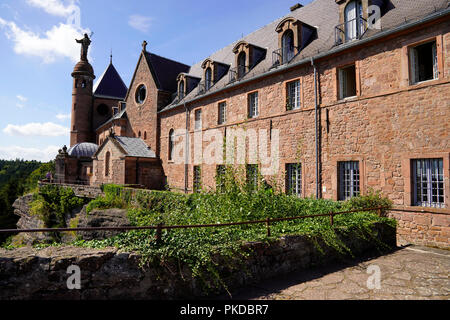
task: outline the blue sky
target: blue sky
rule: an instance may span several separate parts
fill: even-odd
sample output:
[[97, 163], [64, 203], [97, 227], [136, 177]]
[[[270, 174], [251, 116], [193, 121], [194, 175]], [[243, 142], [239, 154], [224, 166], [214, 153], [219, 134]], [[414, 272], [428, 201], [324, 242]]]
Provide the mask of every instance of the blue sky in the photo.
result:
[[54, 159], [58, 149], [69, 144], [69, 136], [71, 101], [71, 72], [80, 55], [80, 46], [74, 41], [75, 37], [81, 38], [84, 32], [94, 33], [88, 57], [98, 78], [108, 65], [111, 49], [113, 53], [113, 63], [128, 87], [140, 53], [142, 40], [148, 41], [147, 50], [162, 56], [191, 65], [204, 59], [212, 53], [288, 13], [291, 6], [298, 2], [306, 5], [311, 0], [263, 0], [195, 1], [167, 0], [161, 1], [141, 0], [0, 0], [0, 111], [0, 159], [20, 159], [46, 161]]

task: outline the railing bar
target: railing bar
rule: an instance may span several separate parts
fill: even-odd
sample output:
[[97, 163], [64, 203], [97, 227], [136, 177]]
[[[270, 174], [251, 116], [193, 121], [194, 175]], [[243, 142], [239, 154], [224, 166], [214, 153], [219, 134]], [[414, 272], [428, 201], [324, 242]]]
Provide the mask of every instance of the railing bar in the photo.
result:
[[222, 224], [185, 225], [165, 226], [144, 226], [136, 227], [132, 226], [124, 227], [103, 227], [81, 228], [75, 228], [33, 229], [8, 229], [0, 230], [0, 233], [25, 233], [48, 232], [62, 232], [85, 231], [124, 231], [143, 230], [168, 229], [187, 229], [192, 228], [215, 227], [221, 227], [242, 225], [257, 224], [295, 220], [309, 218], [320, 217], [359, 212], [363, 212], [374, 211], [380, 209], [386, 209], [388, 208], [378, 207], [377, 208], [359, 209], [341, 212], [302, 216], [283, 218], [275, 218], [271, 219], [250, 221], [226, 223]]

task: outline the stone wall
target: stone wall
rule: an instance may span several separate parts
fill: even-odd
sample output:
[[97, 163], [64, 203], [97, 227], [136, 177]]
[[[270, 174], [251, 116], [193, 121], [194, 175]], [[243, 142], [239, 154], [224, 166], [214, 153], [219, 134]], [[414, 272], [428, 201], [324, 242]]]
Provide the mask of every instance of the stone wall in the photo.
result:
[[[189, 299], [205, 297], [203, 286], [197, 279], [193, 279], [188, 266], [165, 262], [166, 267], [154, 266], [142, 269], [139, 266], [139, 256], [133, 253], [121, 252], [114, 248], [108, 248], [99, 250], [73, 247], [51, 247], [41, 250], [25, 247], [8, 251], [0, 248], [0, 299], [171, 299]], [[243, 260], [237, 257], [232, 261], [217, 256], [219, 274], [230, 290], [256, 283], [268, 278], [313, 266], [331, 263], [340, 257], [337, 252], [319, 241], [325, 253], [320, 253], [316, 246], [306, 236], [287, 236], [271, 243], [255, 242], [245, 244], [243, 248], [251, 254]], [[375, 248], [373, 241], [356, 241], [351, 232], [346, 236], [340, 236], [356, 256]], [[373, 231], [378, 239], [395, 246], [395, 230], [383, 224], [374, 224]], [[79, 266], [81, 273], [81, 290], [71, 290], [67, 289], [67, 280], [70, 275], [66, 271], [70, 265]], [[223, 287], [217, 287], [210, 295], [224, 293]]]
[[437, 213], [443, 210], [434, 210], [437, 212], [433, 212], [433, 209], [429, 208], [426, 213], [418, 210], [412, 212], [400, 211], [391, 211], [389, 217], [396, 219], [398, 223], [397, 228], [397, 244], [400, 245], [413, 244], [450, 249], [450, 213]]
[[49, 183], [39, 182], [39, 187], [41, 187], [45, 185], [53, 185], [62, 187], [71, 188], [74, 192], [76, 196], [85, 198], [89, 198], [93, 199], [98, 197], [99, 196], [103, 195], [103, 193], [100, 187], [94, 186], [81, 185], [69, 184], [53, 184]]

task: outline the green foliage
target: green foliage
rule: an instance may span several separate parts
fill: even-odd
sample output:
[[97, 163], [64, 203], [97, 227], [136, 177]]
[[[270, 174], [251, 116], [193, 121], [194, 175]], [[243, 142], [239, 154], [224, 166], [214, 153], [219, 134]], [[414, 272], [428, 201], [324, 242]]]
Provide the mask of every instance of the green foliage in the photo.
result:
[[40, 188], [39, 192], [34, 194], [34, 198], [30, 205], [31, 213], [38, 216], [44, 223], [47, 228], [60, 227], [66, 227], [65, 219], [67, 214], [77, 207], [81, 207], [84, 203], [83, 199], [77, 197], [71, 188], [65, 188], [52, 185], [47, 185]]
[[55, 165], [54, 161], [51, 161], [47, 163], [44, 163], [41, 165], [28, 176], [24, 183], [25, 192], [30, 192], [34, 190], [36, 190], [38, 181], [41, 180], [45, 179], [48, 172], [51, 172], [54, 177], [55, 173]]
[[[272, 241], [284, 235], [306, 235], [322, 250], [320, 242], [344, 255], [352, 254], [348, 248], [340, 239], [340, 233], [351, 232], [361, 239], [372, 239], [370, 226], [376, 222], [391, 223], [389, 219], [379, 217], [375, 214], [364, 212], [336, 216], [332, 227], [328, 217], [320, 217], [273, 223], [271, 225], [271, 237], [267, 237], [267, 230], [265, 224], [258, 224], [211, 228], [175, 229], [162, 231], [162, 244], [155, 241], [155, 231], [133, 231], [120, 234], [110, 239], [89, 241], [77, 241], [75, 245], [94, 247], [114, 246], [126, 250], [138, 252], [142, 257], [142, 265], [163, 265], [170, 269], [181, 263], [188, 264], [194, 276], [204, 280], [204, 285], [208, 287], [212, 278], [216, 285], [223, 282], [217, 275], [220, 267], [214, 257], [219, 255], [225, 258], [220, 261], [234, 261], [246, 253], [241, 250], [241, 245], [246, 242], [257, 241]], [[374, 202], [362, 200], [350, 202], [339, 202], [323, 199], [317, 200], [310, 198], [303, 199], [284, 194], [264, 181], [258, 173], [258, 186], [248, 186], [245, 178], [245, 169], [227, 167], [218, 181], [221, 187], [214, 192], [201, 192], [187, 195], [163, 191], [137, 191], [131, 196], [130, 192], [118, 186], [110, 185], [104, 186], [105, 196], [92, 201], [89, 205], [90, 211], [94, 208], [111, 208], [117, 205], [121, 208], [128, 208], [128, 218], [134, 226], [213, 224], [289, 217], [344, 211], [353, 206], [366, 207]]]
[[370, 188], [367, 193], [367, 194], [354, 197], [347, 201], [347, 205], [349, 209], [359, 209], [376, 208], [380, 207], [388, 209], [382, 209], [382, 214], [385, 214], [390, 207], [391, 209], [393, 204], [391, 200], [387, 198], [382, 195], [381, 191], [376, 191]]

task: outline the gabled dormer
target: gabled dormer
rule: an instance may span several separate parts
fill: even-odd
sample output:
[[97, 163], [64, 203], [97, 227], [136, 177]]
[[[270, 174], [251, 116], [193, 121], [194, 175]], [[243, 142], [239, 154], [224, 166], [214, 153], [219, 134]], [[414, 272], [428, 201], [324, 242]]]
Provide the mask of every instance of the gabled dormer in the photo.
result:
[[316, 29], [292, 17], [287, 17], [279, 22], [275, 30], [278, 35], [278, 49], [274, 51], [272, 55], [273, 65], [275, 66], [285, 64], [289, 62], [305, 47], [313, 40], [316, 35]]
[[201, 66], [203, 70], [203, 79], [199, 85], [199, 95], [207, 91], [216, 83], [229, 71], [230, 65], [216, 61], [211, 60], [213, 59], [208, 58], [203, 62]]
[[334, 0], [339, 6], [339, 24], [335, 28], [335, 44], [337, 45], [361, 39], [369, 28], [369, 14], [371, 13], [369, 9], [370, 6], [377, 6], [380, 12], [383, 10], [388, 2], [387, 0]]
[[233, 49], [233, 53], [235, 54], [235, 67], [230, 70], [230, 82], [234, 81], [239, 80], [243, 77], [260, 62], [265, 59], [266, 55], [266, 49], [257, 46], [246, 42], [242, 40], [237, 43]]
[[181, 100], [186, 96], [196, 87], [197, 87], [201, 79], [197, 77], [192, 76], [186, 73], [180, 73], [177, 78], [177, 94], [178, 100]]

